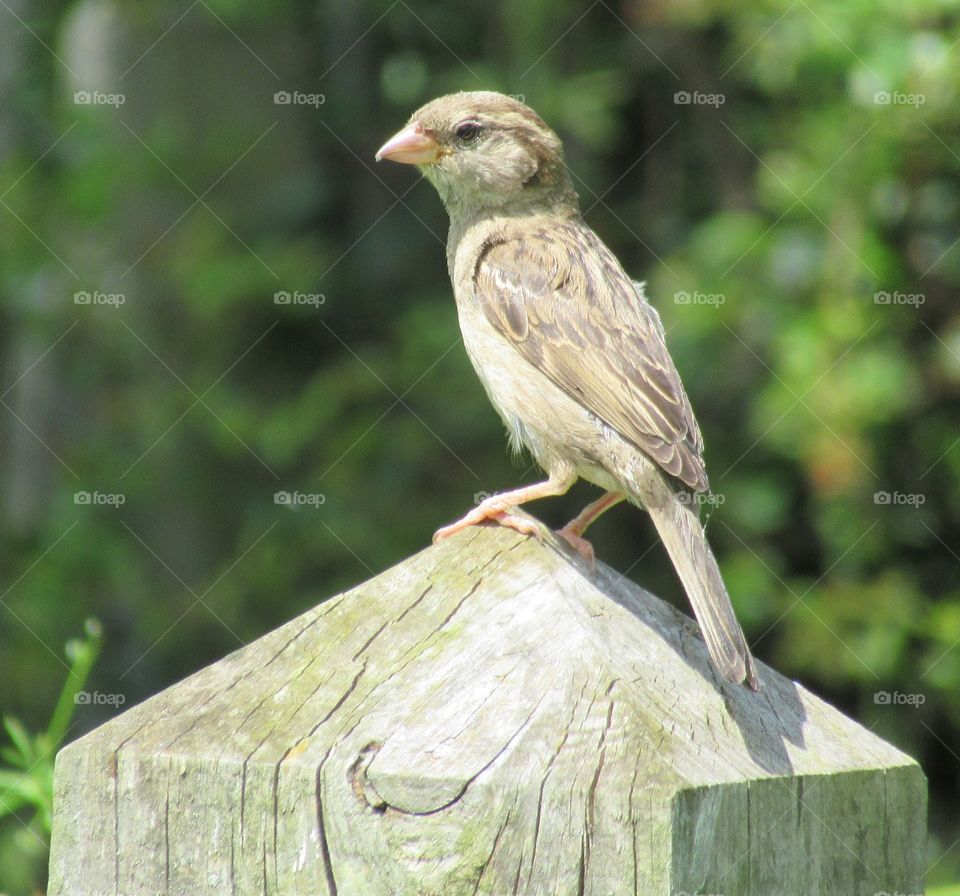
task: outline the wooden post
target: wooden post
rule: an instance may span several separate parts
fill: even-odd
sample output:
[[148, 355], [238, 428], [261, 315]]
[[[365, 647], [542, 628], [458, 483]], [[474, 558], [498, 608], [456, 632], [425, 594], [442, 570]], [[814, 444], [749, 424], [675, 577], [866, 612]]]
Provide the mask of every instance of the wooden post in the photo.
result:
[[759, 694], [717, 680], [694, 622], [600, 563], [593, 572], [558, 548], [498, 527], [479, 527], [444, 542], [320, 606], [109, 722], [64, 749], [57, 758], [49, 896], [287, 894], [358, 896], [458, 896], [462, 894], [811, 896], [921, 894], [925, 843], [926, 780], [916, 763], [799, 686], [762, 665]]

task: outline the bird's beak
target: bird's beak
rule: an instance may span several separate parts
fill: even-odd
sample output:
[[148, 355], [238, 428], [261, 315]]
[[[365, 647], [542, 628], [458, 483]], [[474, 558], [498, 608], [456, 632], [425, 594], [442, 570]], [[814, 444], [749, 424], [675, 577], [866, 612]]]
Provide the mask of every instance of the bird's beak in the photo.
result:
[[387, 159], [398, 163], [411, 164], [429, 164], [437, 161], [440, 154], [440, 146], [437, 141], [427, 134], [420, 122], [413, 122], [396, 134], [385, 143], [376, 154], [376, 160]]

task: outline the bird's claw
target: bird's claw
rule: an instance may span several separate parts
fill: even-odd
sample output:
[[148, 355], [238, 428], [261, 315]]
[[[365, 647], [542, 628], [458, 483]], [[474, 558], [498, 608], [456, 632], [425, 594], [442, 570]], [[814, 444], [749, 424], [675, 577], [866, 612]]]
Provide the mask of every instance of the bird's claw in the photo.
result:
[[506, 527], [514, 529], [522, 534], [534, 536], [538, 541], [542, 542], [543, 534], [540, 527], [534, 522], [523, 517], [509, 513], [507, 509], [508, 505], [504, 505], [492, 498], [486, 500], [459, 520], [447, 526], [442, 527], [435, 532], [432, 539], [435, 544], [471, 526], [479, 524], [487, 520], [492, 520]]

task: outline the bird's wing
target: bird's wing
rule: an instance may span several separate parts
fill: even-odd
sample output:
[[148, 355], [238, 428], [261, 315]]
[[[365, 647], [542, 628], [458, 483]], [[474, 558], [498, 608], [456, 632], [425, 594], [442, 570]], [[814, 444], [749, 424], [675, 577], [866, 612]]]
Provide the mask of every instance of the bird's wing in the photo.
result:
[[603, 243], [581, 221], [569, 220], [518, 233], [508, 233], [487, 243], [479, 254], [473, 276], [474, 294], [488, 320], [531, 363], [579, 403], [656, 461], [664, 470], [700, 492], [709, 488], [702, 458], [702, 438], [691, 407], [665, 343], [664, 332], [658, 316]]

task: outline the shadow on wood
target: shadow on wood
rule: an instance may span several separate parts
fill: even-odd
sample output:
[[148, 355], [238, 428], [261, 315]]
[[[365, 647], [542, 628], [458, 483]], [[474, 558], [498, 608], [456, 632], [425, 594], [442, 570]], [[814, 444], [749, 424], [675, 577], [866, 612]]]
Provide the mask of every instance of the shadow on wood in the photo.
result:
[[57, 760], [50, 896], [170, 894], [337, 894], [341, 896], [497, 894], [723, 894], [727, 896], [922, 893], [926, 793], [924, 777], [914, 761], [764, 665], [759, 694], [716, 678], [694, 622], [601, 564], [592, 573], [558, 548], [498, 527], [479, 527], [426, 551], [320, 606], [113, 720], [63, 750]]

